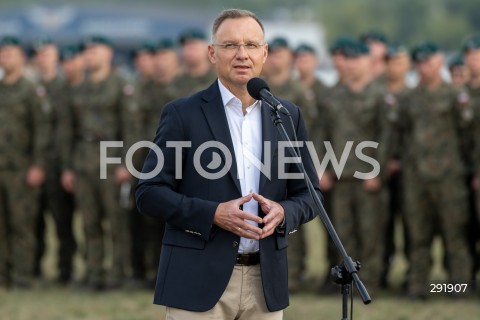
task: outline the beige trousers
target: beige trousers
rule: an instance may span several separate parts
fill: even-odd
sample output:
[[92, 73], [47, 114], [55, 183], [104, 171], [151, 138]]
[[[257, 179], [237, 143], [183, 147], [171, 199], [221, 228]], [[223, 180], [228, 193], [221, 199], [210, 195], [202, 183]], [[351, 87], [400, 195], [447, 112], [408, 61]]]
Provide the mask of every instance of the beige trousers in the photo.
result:
[[204, 319], [215, 320], [282, 320], [283, 316], [283, 311], [269, 312], [267, 308], [264, 296], [259, 265], [251, 266], [247, 266], [235, 265], [231, 278], [223, 294], [218, 302], [211, 310], [204, 312], [194, 312], [168, 307], [166, 309], [166, 320], [202, 320]]

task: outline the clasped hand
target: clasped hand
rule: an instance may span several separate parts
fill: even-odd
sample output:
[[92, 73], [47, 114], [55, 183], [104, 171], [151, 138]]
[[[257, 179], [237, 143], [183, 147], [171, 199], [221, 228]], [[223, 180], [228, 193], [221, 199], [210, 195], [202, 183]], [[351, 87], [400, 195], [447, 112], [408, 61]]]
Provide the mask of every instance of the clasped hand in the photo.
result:
[[[283, 207], [276, 202], [268, 199], [256, 193], [252, 193], [246, 196], [226, 202], [220, 203], [216, 210], [213, 223], [218, 226], [242, 237], [257, 240], [265, 238], [271, 235], [275, 230], [275, 228], [283, 222], [285, 216]], [[265, 215], [263, 218], [241, 210], [241, 206], [253, 199], [258, 202], [260, 208]], [[255, 222], [259, 225], [263, 224], [263, 228], [250, 224], [247, 220]]]

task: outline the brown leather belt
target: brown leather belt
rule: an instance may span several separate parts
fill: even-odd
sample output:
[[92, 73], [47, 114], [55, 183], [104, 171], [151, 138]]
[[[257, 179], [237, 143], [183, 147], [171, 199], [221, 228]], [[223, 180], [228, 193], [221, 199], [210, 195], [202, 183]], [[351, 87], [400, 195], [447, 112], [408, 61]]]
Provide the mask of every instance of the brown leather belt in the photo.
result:
[[260, 256], [259, 252], [255, 252], [255, 253], [242, 254], [238, 254], [237, 256], [236, 263], [238, 265], [249, 266], [256, 265], [260, 263]]

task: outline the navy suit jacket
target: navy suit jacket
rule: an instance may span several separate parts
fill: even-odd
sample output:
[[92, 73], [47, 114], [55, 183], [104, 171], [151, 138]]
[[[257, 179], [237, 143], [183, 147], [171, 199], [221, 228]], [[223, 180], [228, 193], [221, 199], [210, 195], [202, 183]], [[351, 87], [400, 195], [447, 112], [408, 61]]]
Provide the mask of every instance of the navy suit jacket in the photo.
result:
[[[164, 108], [154, 142], [160, 149], [164, 157], [164, 163], [162, 171], [152, 178], [140, 179], [136, 192], [137, 205], [141, 213], [160, 218], [166, 222], [154, 299], [154, 303], [171, 307], [194, 311], [208, 311], [218, 302], [228, 283], [235, 265], [240, 237], [213, 224], [213, 217], [219, 203], [242, 197], [238, 179], [234, 150], [225, 111], [217, 80], [210, 87], [191, 96], [171, 102]], [[261, 174], [258, 193], [281, 204], [285, 212], [285, 230], [260, 240], [260, 264], [264, 294], [269, 311], [277, 311], [285, 308], [289, 305], [287, 278], [287, 238], [298, 226], [315, 218], [317, 214], [303, 179], [278, 179], [278, 143], [277, 130], [271, 119], [269, 106], [261, 105], [263, 141], [270, 141], [271, 178]], [[194, 165], [194, 155], [198, 147], [208, 141], [219, 142], [226, 146], [232, 156], [232, 164], [228, 173], [215, 180], [203, 178]], [[288, 109], [293, 119], [298, 140], [307, 140], [307, 134], [301, 113], [298, 107], [287, 101], [282, 100], [283, 105]], [[300, 148], [305, 168], [319, 195], [318, 179], [310, 156], [305, 148]], [[214, 152], [221, 155], [222, 168], [227, 158], [220, 150], [213, 147], [202, 152], [199, 160], [206, 171]], [[157, 154], [151, 150], [145, 161], [143, 172], [149, 174], [157, 165]], [[191, 141], [191, 147], [179, 149], [167, 146], [167, 141]], [[289, 136], [294, 137], [289, 120], [282, 115]], [[285, 172], [298, 172], [293, 162], [285, 165]], [[181, 168], [177, 168], [177, 174], [181, 171], [182, 177], [175, 176], [176, 149]]]

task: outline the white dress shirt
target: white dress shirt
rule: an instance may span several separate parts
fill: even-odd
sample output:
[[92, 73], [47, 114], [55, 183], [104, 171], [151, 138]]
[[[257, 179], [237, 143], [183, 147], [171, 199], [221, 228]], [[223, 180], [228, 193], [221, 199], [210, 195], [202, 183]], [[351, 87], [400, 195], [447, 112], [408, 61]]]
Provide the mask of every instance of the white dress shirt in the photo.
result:
[[[257, 101], [250, 106], [246, 108], [246, 115], [243, 114], [242, 105], [241, 101], [236, 97], [218, 80], [219, 87], [225, 110], [234, 149], [238, 175], [243, 197], [253, 192], [258, 193], [260, 174], [260, 165], [262, 149], [262, 134], [261, 109], [261, 102]], [[259, 244], [257, 240], [241, 237], [238, 253], [250, 253], [259, 251]], [[243, 211], [256, 215], [258, 215], [258, 202], [253, 199], [248, 202], [243, 204]], [[258, 225], [256, 222], [248, 221], [252, 225]]]

